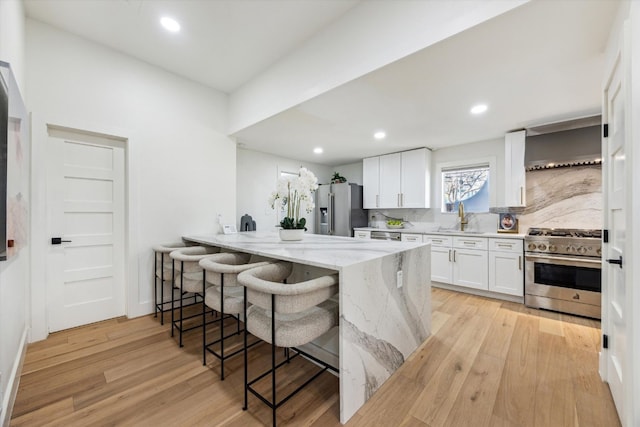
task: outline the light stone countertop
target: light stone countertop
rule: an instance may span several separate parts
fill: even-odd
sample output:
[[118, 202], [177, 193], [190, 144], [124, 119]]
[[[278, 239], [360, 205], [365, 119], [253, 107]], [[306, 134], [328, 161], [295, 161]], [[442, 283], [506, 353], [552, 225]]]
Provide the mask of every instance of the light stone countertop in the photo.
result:
[[457, 236], [476, 237], [506, 238], [509, 239], [522, 239], [527, 235], [523, 233], [509, 233], [487, 232], [472, 231], [470, 232], [462, 232], [458, 230], [442, 230], [434, 231], [431, 229], [416, 227], [410, 227], [398, 229], [365, 227], [353, 228], [358, 231], [373, 231], [396, 232], [411, 234], [422, 234], [445, 235]]
[[355, 239], [350, 237], [329, 236], [306, 233], [302, 241], [281, 241], [277, 233], [256, 231], [230, 234], [184, 236], [183, 238], [188, 241], [242, 251], [247, 253], [336, 270], [356, 264], [369, 261], [389, 255], [401, 253], [430, 243], [393, 242], [376, 240]]

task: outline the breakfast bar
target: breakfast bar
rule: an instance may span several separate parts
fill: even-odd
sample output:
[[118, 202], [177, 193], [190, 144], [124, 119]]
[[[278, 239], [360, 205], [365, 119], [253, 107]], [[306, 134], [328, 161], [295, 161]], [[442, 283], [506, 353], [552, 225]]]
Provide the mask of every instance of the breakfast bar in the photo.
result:
[[[421, 243], [390, 242], [321, 235], [307, 234], [302, 241], [281, 241], [277, 233], [257, 232], [243, 232], [238, 234], [218, 235], [184, 236], [185, 241], [291, 262], [301, 267], [300, 274], [309, 276], [320, 271], [339, 272], [339, 326], [335, 339], [340, 375], [340, 421], [344, 424], [431, 334], [430, 245]], [[327, 347], [330, 354], [331, 345], [325, 342], [316, 345]]]

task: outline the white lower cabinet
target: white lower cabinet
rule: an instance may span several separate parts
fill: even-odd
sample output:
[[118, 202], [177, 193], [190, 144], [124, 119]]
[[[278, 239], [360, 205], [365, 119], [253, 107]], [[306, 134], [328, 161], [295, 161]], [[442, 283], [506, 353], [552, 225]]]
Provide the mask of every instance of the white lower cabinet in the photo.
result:
[[361, 230], [354, 230], [354, 238], [359, 239], [370, 239], [371, 237], [371, 231]]
[[489, 290], [495, 292], [523, 297], [524, 276], [523, 241], [515, 239], [492, 239], [489, 255]]
[[523, 293], [523, 241], [519, 239], [506, 239], [458, 236], [436, 235], [424, 235], [424, 242], [431, 242], [431, 281], [440, 283], [522, 297]]
[[453, 283], [452, 241], [452, 237], [439, 235], [424, 235], [424, 242], [431, 242], [431, 280], [442, 283]]
[[453, 241], [453, 285], [462, 286], [475, 289], [488, 290], [488, 255], [487, 251], [488, 243], [488, 238], [454, 236]]
[[488, 254], [486, 250], [479, 250], [454, 248], [453, 279], [453, 284], [470, 288], [488, 290]]
[[416, 234], [402, 233], [401, 236], [401, 241], [406, 242], [413, 242], [422, 243], [423, 241], [423, 235], [421, 234]]

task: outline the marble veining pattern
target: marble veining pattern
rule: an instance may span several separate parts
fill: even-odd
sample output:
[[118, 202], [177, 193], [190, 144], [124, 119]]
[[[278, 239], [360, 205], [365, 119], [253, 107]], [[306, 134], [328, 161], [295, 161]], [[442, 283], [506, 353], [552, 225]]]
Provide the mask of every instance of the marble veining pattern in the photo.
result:
[[521, 231], [525, 231], [530, 227], [571, 228], [598, 229], [602, 228], [603, 217], [602, 212], [602, 169], [598, 165], [539, 170], [527, 172], [527, 207], [524, 212], [519, 218]]
[[[339, 292], [340, 310], [339, 344], [340, 391], [340, 421], [345, 424], [355, 413], [419, 346], [431, 333], [430, 244], [351, 239], [331, 236], [307, 235], [302, 242], [280, 242], [274, 233], [247, 232], [234, 235], [199, 236], [184, 238], [191, 241], [327, 269], [338, 271], [340, 280]], [[397, 271], [403, 271], [402, 287], [397, 286]]]

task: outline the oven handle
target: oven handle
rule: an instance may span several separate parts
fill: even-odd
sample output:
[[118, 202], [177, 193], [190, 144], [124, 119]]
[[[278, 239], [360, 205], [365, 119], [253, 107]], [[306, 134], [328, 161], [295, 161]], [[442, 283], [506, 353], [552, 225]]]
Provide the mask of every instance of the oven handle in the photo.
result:
[[549, 263], [557, 263], [554, 261], [563, 262], [579, 263], [588, 264], [592, 264], [596, 267], [601, 268], [601, 259], [577, 258], [570, 257], [550, 256], [546, 256], [527, 254], [526, 259], [527, 261], [531, 260], [535, 262], [536, 260], [545, 261]]

